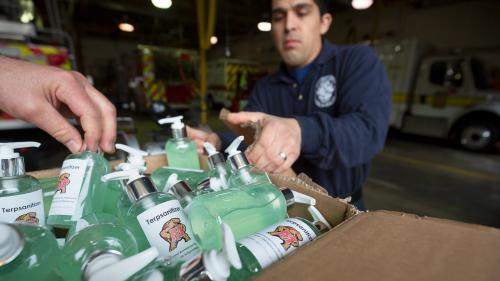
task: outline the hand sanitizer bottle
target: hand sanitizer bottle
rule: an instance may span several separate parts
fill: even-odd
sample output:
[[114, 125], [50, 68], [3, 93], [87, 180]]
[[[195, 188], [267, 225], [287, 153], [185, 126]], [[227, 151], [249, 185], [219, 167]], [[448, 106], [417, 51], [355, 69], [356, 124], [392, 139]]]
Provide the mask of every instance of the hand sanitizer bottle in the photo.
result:
[[[244, 137], [239, 137], [229, 147], [229, 159], [237, 172], [230, 177], [229, 189], [203, 194], [195, 197], [190, 205], [189, 219], [196, 241], [202, 250], [221, 249], [221, 234], [219, 226], [221, 221], [227, 223], [231, 228], [237, 241], [268, 226], [283, 220], [287, 217], [287, 208], [285, 198], [279, 189], [269, 182], [266, 176], [253, 173], [245, 155], [236, 149]], [[239, 177], [232, 183], [239, 183], [231, 185], [232, 177]]]
[[59, 181], [56, 188], [49, 213], [48, 220], [49, 225], [61, 228], [70, 228], [73, 223], [82, 217], [94, 213], [99, 213], [103, 211], [106, 192], [106, 184], [99, 179], [103, 176], [108, 173], [110, 169], [107, 160], [100, 154], [88, 151], [69, 155], [63, 163], [61, 171], [59, 175]]
[[24, 158], [14, 151], [14, 149], [26, 147], [39, 147], [41, 143], [33, 142], [13, 142], [11, 143], [0, 143], [0, 222], [20, 222], [41, 225], [45, 225], [45, 216], [43, 200], [43, 193], [39, 181], [31, 176], [25, 174]]
[[[230, 277], [230, 268], [241, 269], [241, 261], [238, 254], [234, 237], [229, 227], [223, 223], [220, 227], [222, 228], [221, 233], [223, 233], [223, 247], [221, 251], [212, 250], [207, 252], [200, 253], [191, 259], [184, 262], [178, 262], [174, 264], [166, 264], [160, 260], [136, 275], [132, 276], [126, 272], [121, 274], [122, 270], [111, 268], [111, 267], [104, 272], [108, 278], [113, 276], [113, 280], [125, 280], [121, 277], [131, 277], [126, 280], [136, 281], [150, 280], [161, 281], [175, 281], [202, 280], [223, 281]], [[106, 281], [110, 279], [99, 279], [98, 281]], [[125, 267], [118, 267], [126, 271]], [[128, 269], [131, 271], [138, 272], [133, 269]]]
[[55, 237], [49, 230], [44, 227], [26, 224], [10, 224], [0, 223], [0, 279], [5, 280], [51, 280], [47, 277], [52, 276], [54, 268], [62, 261], [60, 258], [60, 250]]
[[[317, 238], [321, 233], [326, 231], [331, 228], [328, 222], [317, 209], [313, 205], [309, 205], [307, 209], [311, 215], [314, 221], [312, 222], [300, 217], [292, 218], [288, 218], [278, 223], [268, 227], [239, 241], [237, 245], [238, 252], [242, 262], [242, 269], [231, 269], [231, 276], [228, 280], [247, 280], [272, 264], [283, 258], [298, 248], [303, 246]], [[307, 198], [300, 203], [309, 203], [316, 204], [313, 198], [300, 194], [300, 199]], [[293, 200], [293, 197], [289, 198], [289, 200]]]
[[90, 265], [96, 261], [105, 259], [110, 260], [117, 260], [137, 254], [139, 252], [136, 240], [131, 232], [124, 227], [111, 222], [109, 223], [100, 223], [87, 226], [79, 231], [67, 241], [62, 250], [62, 262], [57, 269], [64, 280], [80, 280], [82, 273], [86, 276]]
[[230, 175], [225, 162], [224, 156], [216, 150], [214, 146], [208, 142], [204, 142], [204, 147], [208, 154], [208, 161], [210, 169], [209, 177], [217, 180], [212, 181], [211, 188], [212, 190], [217, 191], [229, 188], [228, 184], [228, 180]]
[[[126, 190], [126, 181], [114, 181], [108, 183], [108, 192], [104, 208], [104, 212], [116, 215], [119, 218], [123, 218], [131, 205], [131, 201]], [[121, 171], [133, 169], [138, 169], [142, 175], [146, 169], [146, 163], [144, 157], [149, 154], [145, 151], [140, 150], [121, 144], [116, 144], [115, 147], [120, 150], [127, 152], [128, 154], [126, 162], [118, 164], [115, 168], [116, 171]]]
[[177, 116], [175, 117], [166, 118], [158, 120], [159, 124], [172, 123], [171, 127], [172, 131], [172, 138], [166, 142], [165, 150], [169, 166], [173, 167], [195, 169], [200, 169], [200, 165], [195, 142], [187, 138], [186, 127], [181, 121], [184, 116]]
[[178, 200], [171, 194], [159, 192], [149, 178], [139, 174], [139, 171], [133, 170], [114, 172], [103, 177], [103, 181], [128, 179], [127, 184], [127, 189], [129, 196], [133, 199], [133, 203], [128, 211], [125, 220], [125, 224], [134, 234], [138, 242], [140, 251], [152, 246], [157, 248], [161, 257], [168, 261], [183, 260], [188, 259], [198, 251], [195, 243], [193, 239], [193, 235], [186, 217]]

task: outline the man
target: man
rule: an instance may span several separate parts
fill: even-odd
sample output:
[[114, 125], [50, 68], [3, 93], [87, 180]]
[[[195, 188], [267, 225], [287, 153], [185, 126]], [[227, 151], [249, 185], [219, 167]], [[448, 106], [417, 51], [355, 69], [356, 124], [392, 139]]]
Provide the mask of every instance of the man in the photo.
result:
[[[362, 185], [368, 176], [370, 161], [383, 147], [387, 131], [390, 111], [390, 87], [383, 66], [372, 49], [365, 46], [336, 46], [321, 37], [329, 30], [332, 19], [331, 14], [327, 13], [322, 0], [272, 0], [272, 33], [275, 46], [283, 61], [281, 67], [277, 72], [258, 81], [244, 112], [229, 114], [228, 121], [233, 124], [239, 124], [250, 121], [261, 121], [263, 126], [261, 136], [247, 154], [250, 161], [265, 171], [279, 173], [290, 167], [296, 172], [304, 172], [316, 182], [326, 188], [330, 195], [343, 198], [351, 196], [353, 204], [364, 210], [361, 194]], [[188, 133], [199, 144], [203, 141], [209, 141], [219, 148], [224, 148], [234, 136], [226, 133], [215, 134], [189, 128]]]
[[[116, 136], [116, 109], [106, 98], [103, 94], [98, 91], [87, 81], [83, 75], [77, 72], [72, 72], [49, 66], [43, 66], [0, 56], [0, 109], [15, 117], [32, 123], [45, 131], [62, 143], [73, 153], [87, 149], [95, 151], [99, 148], [108, 153], [114, 152], [114, 144]], [[84, 140], [75, 127], [70, 124], [65, 117], [78, 117], [84, 132]]]

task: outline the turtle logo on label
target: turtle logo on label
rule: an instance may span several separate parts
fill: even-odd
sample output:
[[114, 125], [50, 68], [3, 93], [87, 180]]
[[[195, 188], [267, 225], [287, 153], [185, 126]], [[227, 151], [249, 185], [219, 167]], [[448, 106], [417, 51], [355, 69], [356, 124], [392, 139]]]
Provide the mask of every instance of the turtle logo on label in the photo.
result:
[[170, 246], [169, 248], [169, 252], [174, 251], [177, 247], [178, 243], [182, 240], [186, 242], [190, 241], [190, 237], [186, 232], [186, 225], [182, 224], [180, 218], [172, 218], [165, 223], [162, 228], [160, 235], [164, 240], [168, 242]]
[[30, 213], [23, 214], [16, 218], [15, 222], [18, 223], [26, 223], [35, 224], [39, 224], [39, 220], [36, 216], [36, 212], [28, 212]]
[[330, 74], [322, 77], [316, 82], [315, 89], [315, 105], [321, 108], [329, 107], [335, 103], [336, 99], [336, 80], [334, 76]]
[[59, 176], [59, 180], [56, 188], [56, 192], [58, 191], [61, 193], [66, 193], [66, 188], [69, 183], [70, 183], [70, 179], [69, 178], [70, 174], [68, 173], [64, 173]]
[[282, 240], [281, 244], [285, 251], [287, 251], [291, 246], [295, 247], [299, 247], [299, 242], [303, 240], [302, 236], [299, 231], [298, 232], [295, 228], [288, 226], [279, 226], [272, 232], [268, 232], [269, 235], [275, 236]]

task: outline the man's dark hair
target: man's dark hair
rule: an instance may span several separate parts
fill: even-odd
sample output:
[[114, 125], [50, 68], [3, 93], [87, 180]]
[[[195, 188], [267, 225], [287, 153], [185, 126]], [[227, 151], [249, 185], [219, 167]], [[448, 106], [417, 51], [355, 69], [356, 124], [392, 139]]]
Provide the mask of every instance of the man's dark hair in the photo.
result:
[[[330, 0], [313, 0], [314, 3], [318, 6], [320, 13], [321, 16], [325, 14], [325, 13], [329, 13], [329, 4]], [[270, 16], [272, 13], [272, 0], [269, 0], [269, 5], [268, 5], [270, 12]]]
[[319, 9], [320, 13], [320, 15], [322, 15], [329, 12], [328, 5], [328, 0], [312, 0], [315, 2]]

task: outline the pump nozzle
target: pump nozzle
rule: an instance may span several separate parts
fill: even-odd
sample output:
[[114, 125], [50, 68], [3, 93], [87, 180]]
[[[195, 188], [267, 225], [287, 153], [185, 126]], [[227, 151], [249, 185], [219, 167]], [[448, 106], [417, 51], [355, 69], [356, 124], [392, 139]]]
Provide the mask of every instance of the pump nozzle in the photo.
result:
[[101, 181], [106, 182], [107, 182], [111, 180], [128, 180], [127, 183], [128, 184], [136, 179], [144, 177], [145, 176], [141, 175], [139, 170], [137, 169], [129, 169], [131, 170], [126, 170], [113, 172], [105, 175], [101, 177]]
[[316, 199], [312, 197], [302, 193], [292, 190], [288, 188], [282, 188], [281, 191], [284, 196], [286, 200], [287, 206], [289, 206], [296, 203], [299, 203], [313, 206], [316, 205]]
[[222, 251], [218, 252], [216, 250], [212, 250], [203, 254], [204, 265], [210, 276], [214, 281], [218, 281], [227, 280], [230, 274], [230, 266], [232, 266], [236, 269], [241, 269], [242, 265], [241, 260], [237, 251], [235, 239], [233, 234], [230, 228], [226, 223], [221, 223], [221, 228], [223, 235], [223, 247]]
[[158, 121], [159, 124], [163, 124], [172, 123], [172, 128], [175, 129], [181, 129], [185, 126], [184, 125], [181, 120], [183, 119], [183, 116], [180, 115], [180, 116], [164, 118], [159, 120]]
[[332, 227], [329, 223], [319, 211], [315, 206], [311, 205], [307, 208], [308, 211], [311, 215], [314, 221], [313, 224], [317, 222], [320, 222], [325, 225], [328, 229], [331, 229]]
[[140, 167], [144, 166], [145, 164], [144, 156], [146, 156], [149, 154], [148, 152], [133, 148], [129, 146], [122, 144], [116, 144], [115, 147], [128, 153], [127, 162], [135, 166]]
[[212, 144], [208, 142], [204, 142], [204, 144], [203, 145], [208, 154], [208, 162], [211, 169], [214, 169], [217, 165], [221, 163], [225, 163], [225, 160], [223, 155], [215, 149], [215, 148]]
[[8, 142], [6, 143], [0, 143], [0, 159], [10, 159], [17, 158], [19, 157], [19, 153], [14, 152], [14, 149], [29, 147], [39, 147], [41, 144], [37, 142]]
[[168, 178], [162, 191], [165, 193], [169, 192], [173, 185], [179, 182], [178, 176], [175, 172], [168, 177]]
[[122, 260], [113, 264], [107, 266], [99, 270], [90, 276], [89, 281], [107, 281], [111, 280], [118, 281], [126, 280], [142, 269], [153, 261], [158, 257], [159, 253], [157, 249], [153, 247], [148, 249], [135, 255]]
[[235, 155], [242, 152], [238, 150], [238, 148], [239, 146], [244, 139], [244, 136], [240, 136], [236, 138], [235, 138], [231, 144], [226, 148], [225, 152], [228, 153], [229, 157], [230, 157]]

